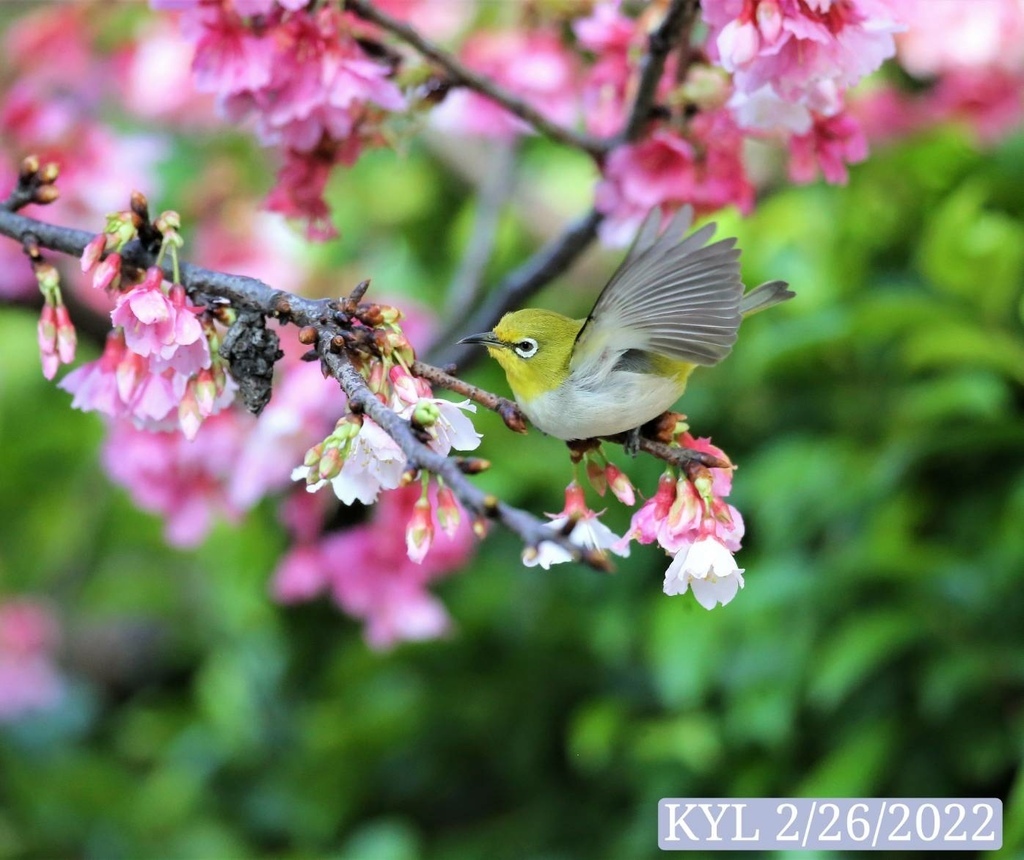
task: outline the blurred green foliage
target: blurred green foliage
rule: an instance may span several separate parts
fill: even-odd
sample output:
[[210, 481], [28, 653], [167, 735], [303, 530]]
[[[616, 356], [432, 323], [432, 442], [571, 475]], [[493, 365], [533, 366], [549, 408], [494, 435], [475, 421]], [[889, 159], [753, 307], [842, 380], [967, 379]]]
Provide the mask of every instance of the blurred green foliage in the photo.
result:
[[[12, 310], [0, 315], [0, 531], [0, 588], [47, 594], [59, 607], [68, 632], [64, 660], [74, 688], [60, 711], [0, 729], [0, 857], [144, 858], [327, 857], [344, 860], [656, 857], [655, 809], [660, 796], [852, 795], [999, 796], [1006, 800], [1006, 856], [1024, 852], [1024, 309], [1024, 137], [982, 154], [954, 130], [940, 130], [874, 154], [844, 188], [781, 188], [748, 219], [724, 218], [723, 231], [740, 236], [747, 283], [779, 277], [791, 280], [799, 299], [747, 322], [731, 359], [696, 376], [682, 404], [697, 435], [711, 435], [738, 463], [733, 500], [746, 517], [746, 587], [731, 605], [709, 612], [660, 592], [666, 558], [649, 547], [636, 549], [612, 577], [575, 567], [524, 569], [514, 537], [496, 531], [468, 570], [438, 586], [458, 626], [452, 638], [375, 655], [363, 645], [357, 626], [324, 603], [285, 609], [270, 602], [266, 581], [285, 542], [267, 505], [240, 528], [220, 526], [198, 553], [166, 550], [157, 521], [133, 510], [123, 493], [107, 484], [95, 460], [101, 428], [38, 375], [32, 316]], [[313, 252], [342, 285], [371, 274], [376, 289], [438, 302], [471, 226], [473, 204], [428, 154], [417, 149], [398, 164], [385, 152], [367, 157], [332, 190], [344, 240]], [[561, 444], [534, 434], [512, 438], [486, 414], [483, 454], [496, 464], [480, 483], [532, 511], [557, 510], [569, 471]], [[569, 276], [538, 297], [536, 303], [584, 312], [597, 286]], [[536, 241], [513, 218], [501, 230], [496, 268], [513, 266]], [[622, 463], [644, 490], [654, 489], [657, 463]], [[543, 145], [531, 144], [527, 161], [532, 176], [553, 176]], [[480, 367], [475, 377], [497, 391], [504, 385], [493, 367]], [[612, 501], [609, 524], [623, 527], [629, 514]]]

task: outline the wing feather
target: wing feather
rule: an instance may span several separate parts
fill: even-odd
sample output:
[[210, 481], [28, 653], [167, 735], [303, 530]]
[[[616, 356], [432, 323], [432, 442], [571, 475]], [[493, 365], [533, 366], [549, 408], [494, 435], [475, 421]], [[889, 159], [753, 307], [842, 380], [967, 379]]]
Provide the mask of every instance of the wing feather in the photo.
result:
[[712, 223], [686, 236], [694, 215], [691, 207], [685, 206], [673, 217], [665, 231], [658, 236], [659, 210], [653, 210], [644, 221], [626, 258], [606, 285], [578, 336], [573, 366], [588, 361], [608, 347], [618, 351], [636, 349], [702, 365], [715, 364], [727, 355], [735, 342], [741, 318], [740, 303], [743, 292], [735, 238], [706, 244], [716, 229]]

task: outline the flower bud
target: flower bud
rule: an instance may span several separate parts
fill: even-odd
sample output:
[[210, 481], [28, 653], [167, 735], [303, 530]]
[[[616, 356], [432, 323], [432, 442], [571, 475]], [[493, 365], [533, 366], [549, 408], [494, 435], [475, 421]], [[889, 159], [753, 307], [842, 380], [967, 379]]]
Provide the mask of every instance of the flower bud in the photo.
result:
[[407, 404], [416, 404], [420, 398], [420, 394], [417, 388], [414, 377], [401, 365], [396, 365], [391, 368], [389, 375], [393, 390], [396, 396]]
[[430, 501], [427, 497], [423, 496], [416, 503], [406, 531], [407, 554], [414, 563], [421, 563], [429, 550], [433, 539], [434, 532]]
[[634, 489], [628, 477], [617, 467], [610, 462], [605, 468], [604, 475], [613, 493], [620, 502], [626, 505], [631, 506], [635, 504], [635, 494]]
[[116, 289], [120, 286], [121, 276], [121, 255], [115, 252], [108, 255], [95, 269], [92, 286], [96, 289]]
[[772, 45], [778, 38], [781, 33], [783, 24], [782, 15], [776, 0], [761, 0], [758, 6], [756, 14], [757, 27], [765, 42]]
[[190, 380], [178, 408], [178, 418], [181, 429], [186, 438], [190, 441], [194, 440], [203, 419], [195, 393], [194, 380]]
[[57, 162], [49, 162], [41, 168], [38, 175], [40, 182], [47, 184], [51, 184], [57, 180], [61, 168]]
[[55, 349], [57, 332], [56, 308], [48, 302], [43, 305], [37, 325], [37, 342], [42, 354], [53, 353]]
[[65, 305], [61, 304], [56, 307], [56, 341], [58, 354], [61, 362], [67, 364], [72, 362], [75, 357], [77, 342], [77, 337], [75, 329]]
[[448, 537], [454, 537], [461, 519], [460, 511], [453, 492], [448, 486], [443, 486], [438, 490], [437, 499], [437, 517], [441, 528]]
[[758, 30], [753, 23], [749, 21], [742, 23], [737, 19], [729, 23], [721, 32], [718, 37], [717, 44], [723, 65], [727, 70], [732, 71], [751, 62], [757, 55], [760, 48], [760, 36]]
[[212, 415], [217, 395], [217, 387], [212, 372], [208, 369], [200, 369], [195, 378], [195, 391], [200, 413], [205, 416]]
[[330, 445], [325, 447], [317, 468], [317, 473], [320, 479], [325, 480], [331, 480], [339, 474], [344, 464], [344, 458], [342, 457], [341, 450], [337, 445]]
[[60, 196], [60, 192], [59, 188], [53, 185], [41, 185], [34, 190], [32, 194], [32, 201], [41, 205], [46, 205], [55, 202]]
[[99, 233], [85, 247], [81, 256], [80, 261], [81, 269], [83, 273], [90, 271], [99, 261], [107, 246], [107, 233]]
[[173, 232], [180, 230], [181, 224], [180, 216], [178, 212], [172, 210], [168, 210], [161, 213], [154, 221], [154, 227], [161, 233]]
[[324, 450], [324, 443], [321, 441], [307, 450], [304, 456], [303, 465], [310, 468], [317, 466], [323, 456]]
[[38, 263], [34, 265], [34, 269], [38, 285], [41, 292], [48, 297], [54, 293], [59, 289], [60, 281], [59, 271], [49, 263]]
[[415, 407], [412, 418], [413, 422], [424, 428], [433, 426], [441, 416], [440, 408], [434, 403], [428, 400], [420, 400]]
[[397, 308], [385, 305], [379, 305], [379, 310], [380, 310], [383, 323], [393, 325], [403, 318], [402, 312]]

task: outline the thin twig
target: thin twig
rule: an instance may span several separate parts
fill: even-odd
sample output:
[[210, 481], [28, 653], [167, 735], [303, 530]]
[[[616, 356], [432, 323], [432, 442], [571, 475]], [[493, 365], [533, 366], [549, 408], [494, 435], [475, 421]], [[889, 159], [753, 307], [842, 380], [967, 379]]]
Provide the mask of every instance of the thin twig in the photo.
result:
[[455, 84], [461, 85], [480, 93], [522, 119], [537, 130], [552, 139], [585, 152], [596, 158], [600, 157], [608, 150], [608, 142], [590, 135], [567, 128], [546, 118], [543, 114], [520, 97], [497, 85], [492, 81], [466, 67], [450, 54], [422, 36], [414, 28], [378, 9], [368, 0], [345, 0], [345, 7], [363, 19], [373, 23], [405, 42], [444, 69]]
[[527, 433], [526, 421], [519, 407], [512, 401], [464, 381], [440, 368], [416, 360], [411, 369], [414, 374], [427, 380], [434, 386], [438, 386], [463, 396], [498, 414], [510, 430], [519, 433]]
[[613, 145], [637, 140], [642, 136], [649, 119], [668, 54], [679, 43], [684, 32], [688, 31], [696, 20], [700, 5], [699, 0], [672, 0], [660, 25], [649, 35], [648, 50], [640, 64], [641, 72], [634, 103], [622, 133], [613, 141]]

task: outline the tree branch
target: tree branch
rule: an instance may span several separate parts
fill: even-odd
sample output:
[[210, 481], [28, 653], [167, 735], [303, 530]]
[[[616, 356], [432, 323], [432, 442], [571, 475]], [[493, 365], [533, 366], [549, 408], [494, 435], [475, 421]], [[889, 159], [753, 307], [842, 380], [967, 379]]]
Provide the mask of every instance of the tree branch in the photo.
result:
[[345, 8], [367, 21], [373, 23], [405, 42], [444, 69], [455, 84], [467, 87], [485, 96], [520, 118], [551, 139], [583, 151], [595, 158], [600, 158], [609, 149], [609, 142], [565, 127], [551, 121], [524, 100], [463, 65], [450, 54], [422, 36], [414, 29], [377, 8], [368, 0], [345, 0]]
[[466, 509], [473, 516], [497, 521], [519, 536], [528, 547], [535, 549], [544, 541], [552, 541], [570, 553], [573, 560], [580, 561], [595, 569], [610, 570], [609, 560], [604, 552], [584, 549], [570, 542], [567, 536], [553, 531], [531, 514], [503, 503], [497, 497], [485, 493], [468, 481], [454, 460], [438, 453], [417, 439], [410, 424], [382, 403], [372, 392], [346, 355], [332, 351], [332, 338], [328, 332], [322, 332], [318, 342], [318, 350], [322, 359], [345, 392], [351, 405], [362, 410], [396, 442], [405, 454], [410, 468], [423, 469], [441, 477]]
[[[350, 404], [365, 411], [401, 448], [412, 468], [423, 469], [442, 477], [463, 506], [474, 516], [497, 521], [520, 537], [528, 547], [535, 549], [543, 540], [552, 541], [565, 549], [573, 559], [599, 570], [609, 570], [609, 561], [603, 552], [582, 549], [569, 541], [567, 536], [553, 531], [542, 521], [525, 511], [515, 508], [480, 490], [467, 480], [460, 467], [460, 458], [442, 456], [417, 439], [410, 424], [376, 398], [344, 352], [343, 326], [346, 300], [309, 299], [272, 288], [258, 279], [212, 271], [195, 265], [181, 264], [181, 282], [193, 296], [222, 298], [237, 308], [246, 308], [304, 327], [312, 326], [316, 331], [316, 348], [322, 360], [348, 396]], [[0, 208], [0, 233], [21, 242], [31, 234], [39, 246], [78, 257], [94, 236], [84, 231], [56, 226]], [[123, 260], [139, 267], [153, 265], [153, 257], [137, 241], [128, 244], [122, 253]], [[165, 272], [171, 277], [169, 264]]]
[[668, 55], [679, 42], [683, 33], [688, 32], [696, 20], [700, 5], [699, 0], [672, 0], [660, 25], [649, 35], [648, 50], [640, 64], [641, 74], [632, 109], [622, 133], [612, 142], [613, 146], [634, 141], [641, 137], [649, 119]]

